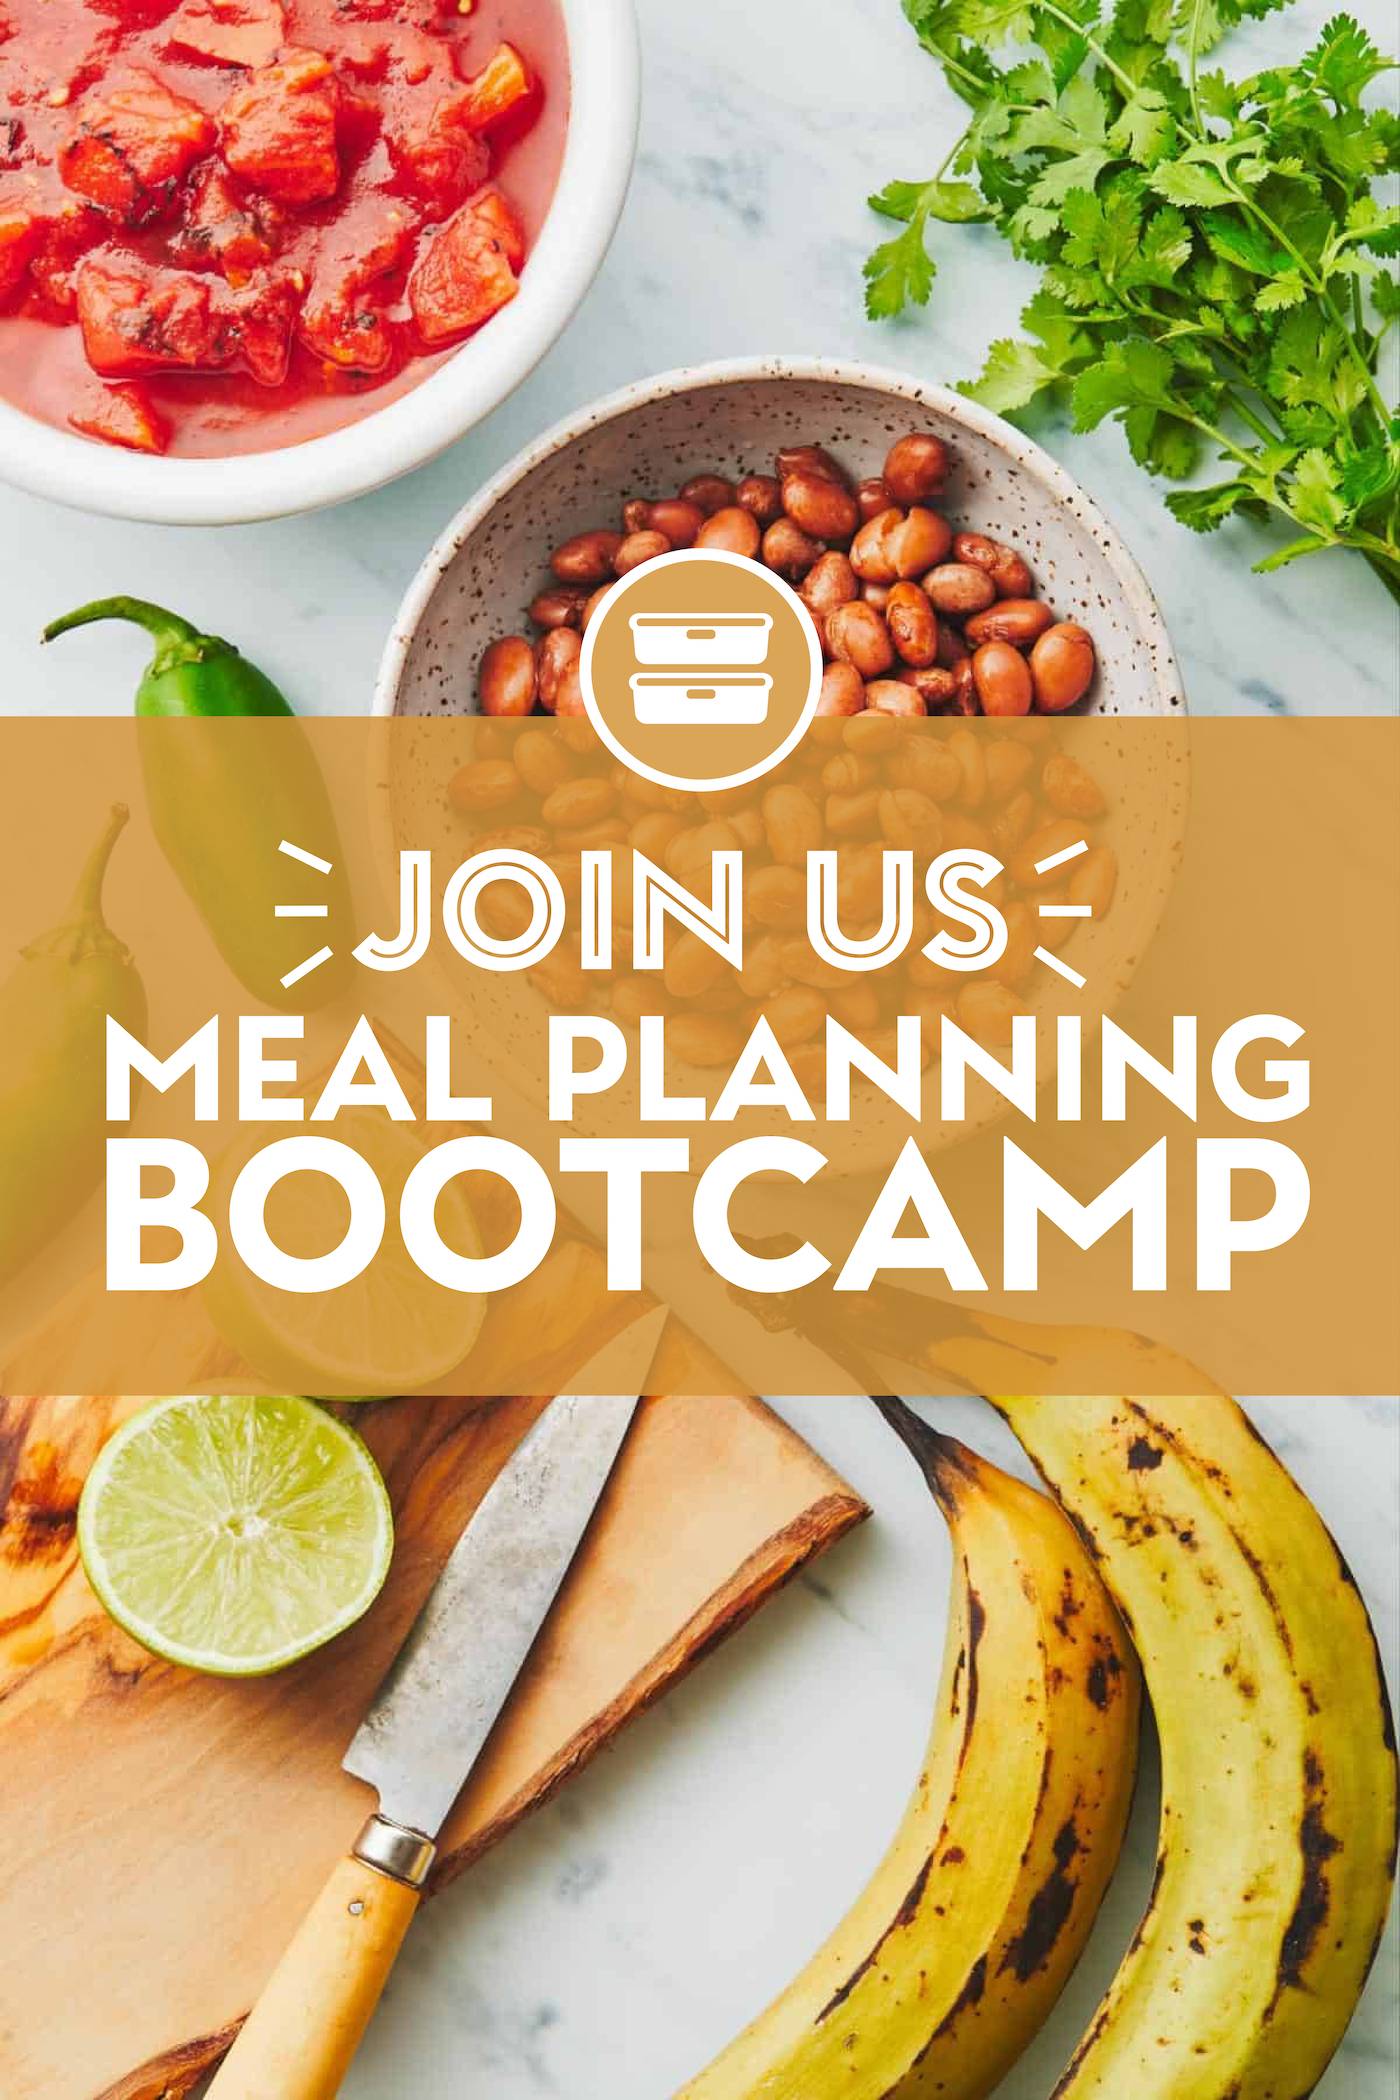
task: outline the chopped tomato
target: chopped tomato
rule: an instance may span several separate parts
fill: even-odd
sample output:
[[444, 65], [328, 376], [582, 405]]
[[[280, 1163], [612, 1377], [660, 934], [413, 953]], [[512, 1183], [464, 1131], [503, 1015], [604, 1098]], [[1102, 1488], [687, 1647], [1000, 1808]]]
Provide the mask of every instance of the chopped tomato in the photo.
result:
[[534, 91], [534, 80], [523, 58], [513, 45], [502, 41], [481, 71], [468, 80], [454, 101], [458, 121], [469, 131], [483, 131], [515, 111]]
[[39, 242], [29, 267], [30, 283], [42, 304], [70, 317], [75, 311], [75, 273], [83, 255], [110, 238], [112, 223], [93, 207], [67, 196], [57, 210], [43, 222]]
[[300, 337], [314, 354], [339, 368], [365, 372], [383, 371], [393, 354], [393, 337], [383, 311], [364, 297], [368, 287], [405, 266], [418, 225], [404, 205], [371, 199], [356, 207], [322, 246], [300, 322]]
[[260, 385], [277, 386], [286, 376], [298, 294], [289, 281], [261, 274], [245, 288], [233, 293], [216, 278], [99, 255], [86, 258], [77, 277], [78, 314], [88, 361], [96, 372], [108, 378], [127, 378], [169, 371], [219, 371], [241, 362]]
[[238, 343], [249, 373], [260, 385], [277, 386], [286, 378], [290, 357], [292, 334], [299, 296], [288, 281], [262, 274], [234, 296]]
[[221, 64], [258, 68], [270, 65], [287, 39], [285, 20], [280, 0], [184, 0], [165, 24], [165, 47], [175, 52]]
[[176, 244], [183, 259], [193, 262], [213, 260], [231, 283], [240, 283], [273, 258], [281, 244], [285, 224], [282, 210], [269, 200], [255, 197], [243, 202], [226, 171], [212, 160], [194, 174], [186, 200], [184, 234]]
[[261, 70], [230, 96], [220, 112], [220, 145], [225, 163], [238, 176], [282, 202], [300, 205], [333, 196], [341, 179], [336, 139], [338, 92], [330, 64], [319, 52], [303, 50], [289, 52], [281, 62]]
[[76, 279], [78, 317], [88, 362], [102, 377], [125, 378], [167, 369], [210, 370], [229, 365], [237, 347], [230, 315], [219, 312], [216, 300], [217, 280], [100, 255], [86, 257]]
[[68, 416], [69, 424], [82, 433], [123, 447], [152, 454], [163, 454], [169, 441], [169, 428], [157, 413], [144, 388], [134, 382], [107, 386], [94, 379], [84, 387]]
[[30, 263], [38, 247], [42, 228], [38, 217], [19, 206], [10, 206], [0, 203], [0, 301], [8, 300], [17, 291], [27, 275]]
[[89, 93], [80, 105], [78, 127], [59, 150], [59, 167], [66, 185], [124, 223], [142, 224], [169, 214], [175, 205], [178, 184], [194, 162], [212, 148], [214, 124], [201, 108], [177, 95], [149, 73], [133, 72], [126, 82], [103, 93]]
[[514, 298], [519, 287], [516, 271], [523, 258], [524, 242], [518, 221], [500, 194], [492, 191], [484, 198], [463, 207], [431, 236], [409, 277], [408, 296], [420, 336], [429, 344], [443, 343], [478, 326]]
[[446, 216], [466, 199], [484, 181], [490, 166], [489, 152], [483, 141], [454, 126], [450, 100], [438, 102], [427, 125], [388, 139], [395, 166], [407, 187], [430, 206], [435, 216]]

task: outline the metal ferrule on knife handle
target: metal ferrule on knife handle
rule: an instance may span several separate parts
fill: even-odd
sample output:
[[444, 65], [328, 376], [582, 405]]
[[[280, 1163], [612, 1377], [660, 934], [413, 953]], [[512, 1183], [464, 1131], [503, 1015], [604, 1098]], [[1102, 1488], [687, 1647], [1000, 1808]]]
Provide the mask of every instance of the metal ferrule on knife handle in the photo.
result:
[[436, 1845], [423, 1834], [404, 1827], [377, 1813], [367, 1819], [352, 1849], [353, 1856], [386, 1877], [415, 1890], [424, 1886], [436, 1856]]

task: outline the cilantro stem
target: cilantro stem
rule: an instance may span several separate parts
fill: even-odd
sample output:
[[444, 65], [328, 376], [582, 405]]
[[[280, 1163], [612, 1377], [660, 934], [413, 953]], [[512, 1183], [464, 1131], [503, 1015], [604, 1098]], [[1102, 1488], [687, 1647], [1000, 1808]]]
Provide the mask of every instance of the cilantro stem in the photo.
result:
[[1278, 223], [1226, 173], [1222, 177], [1234, 199], [1285, 251], [1338, 330], [1347, 353], [1357, 368], [1382, 432], [1388, 427], [1388, 413], [1368, 361], [1327, 285]]
[[1115, 79], [1127, 98], [1131, 100], [1137, 96], [1138, 84], [1112, 57], [1105, 47], [1092, 36], [1071, 14], [1054, 4], [1054, 0], [1040, 0], [1041, 11], [1057, 20], [1083, 42], [1087, 50], [1091, 52]]
[[1199, 74], [1200, 42], [1205, 0], [1194, 0], [1193, 10], [1187, 44], [1189, 63], [1189, 95], [1194, 125], [1199, 136], [1204, 140], [1207, 136], [1199, 98]]

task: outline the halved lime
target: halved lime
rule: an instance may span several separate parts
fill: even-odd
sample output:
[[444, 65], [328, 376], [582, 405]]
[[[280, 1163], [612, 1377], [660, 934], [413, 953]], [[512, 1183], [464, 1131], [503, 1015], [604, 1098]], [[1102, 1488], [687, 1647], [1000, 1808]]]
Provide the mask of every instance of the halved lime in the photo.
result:
[[358, 1434], [309, 1398], [185, 1395], [159, 1399], [124, 1423], [102, 1449], [85, 1484], [79, 1507], [78, 1544], [87, 1577], [104, 1608], [129, 1635], [162, 1658], [200, 1671], [229, 1676], [264, 1675], [308, 1654], [360, 1619], [383, 1585], [392, 1554], [393, 1526], [388, 1494], [374, 1459]]
[[[280, 1290], [252, 1274], [226, 1244], [205, 1287], [206, 1304], [221, 1333], [263, 1381], [307, 1393], [346, 1398], [419, 1393], [437, 1384], [465, 1360], [476, 1341], [487, 1309], [484, 1294], [456, 1292], [426, 1277], [405, 1250], [396, 1222], [404, 1182], [424, 1149], [406, 1127], [363, 1111], [342, 1117], [329, 1132], [372, 1165], [385, 1198], [387, 1221], [381, 1248], [358, 1279], [332, 1290], [301, 1293]], [[348, 1221], [348, 1205], [342, 1192], [323, 1174], [295, 1174], [277, 1186], [267, 1208], [267, 1227], [276, 1244], [290, 1255], [317, 1256], [337, 1245]], [[437, 1231], [453, 1252], [479, 1257], [481, 1243], [473, 1211], [459, 1183], [448, 1183], [437, 1204]], [[219, 1166], [212, 1209], [225, 1216], [229, 1190], [250, 1153], [268, 1140], [265, 1133], [234, 1148]]]

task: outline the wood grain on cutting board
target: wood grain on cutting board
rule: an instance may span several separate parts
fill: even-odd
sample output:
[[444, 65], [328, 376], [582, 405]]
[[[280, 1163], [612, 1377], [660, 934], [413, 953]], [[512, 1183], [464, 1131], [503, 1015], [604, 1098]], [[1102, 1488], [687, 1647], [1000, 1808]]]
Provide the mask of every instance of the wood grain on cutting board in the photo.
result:
[[[371, 1797], [338, 1766], [352, 1731], [463, 1524], [542, 1403], [537, 1399], [392, 1401], [356, 1411], [393, 1493], [399, 1541], [388, 1586], [365, 1622], [324, 1651], [274, 1678], [241, 1683], [194, 1677], [146, 1655], [99, 1612], [76, 1563], [72, 1517], [81, 1482], [103, 1438], [134, 1402], [86, 1398], [0, 1400], [0, 1794], [16, 1821], [0, 1889], [0, 2094], [19, 2100], [179, 2100], [224, 2049], [334, 1858], [357, 1829]], [[796, 1570], [866, 1514], [859, 1498], [759, 1401], [721, 1397], [646, 1401], [567, 1584], [447, 1830], [434, 1886], [443, 1885], [545, 1797]]]

